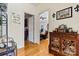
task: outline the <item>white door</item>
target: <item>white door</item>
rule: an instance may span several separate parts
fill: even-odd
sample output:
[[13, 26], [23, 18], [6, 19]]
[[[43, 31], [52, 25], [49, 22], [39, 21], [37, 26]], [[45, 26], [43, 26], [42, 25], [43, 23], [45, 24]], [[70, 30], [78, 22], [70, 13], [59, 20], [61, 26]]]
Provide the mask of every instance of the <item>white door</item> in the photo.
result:
[[34, 44], [34, 16], [30, 16], [32, 17], [29, 17], [28, 23], [29, 25], [28, 24], [29, 28], [29, 41], [33, 42]]

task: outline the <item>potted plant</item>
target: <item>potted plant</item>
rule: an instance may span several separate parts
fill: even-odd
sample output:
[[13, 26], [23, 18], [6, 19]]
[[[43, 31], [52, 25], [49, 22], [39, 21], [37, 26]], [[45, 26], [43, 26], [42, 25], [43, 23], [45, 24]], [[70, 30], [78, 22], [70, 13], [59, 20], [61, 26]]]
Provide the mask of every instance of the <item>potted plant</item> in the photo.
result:
[[0, 17], [0, 27], [2, 24], [2, 17]]

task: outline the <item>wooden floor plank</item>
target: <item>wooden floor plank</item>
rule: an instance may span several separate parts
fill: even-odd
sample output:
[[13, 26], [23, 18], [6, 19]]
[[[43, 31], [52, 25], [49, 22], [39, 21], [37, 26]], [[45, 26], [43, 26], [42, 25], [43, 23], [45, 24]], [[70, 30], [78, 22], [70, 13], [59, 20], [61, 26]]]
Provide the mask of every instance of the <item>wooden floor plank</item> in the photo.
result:
[[49, 53], [48, 50], [48, 40], [46, 39], [44, 40], [42, 40], [38, 46], [38, 44], [34, 44], [28, 41], [24, 42], [26, 43], [24, 48], [20, 49], [18, 49], [17, 57], [18, 56], [54, 56], [54, 55]]

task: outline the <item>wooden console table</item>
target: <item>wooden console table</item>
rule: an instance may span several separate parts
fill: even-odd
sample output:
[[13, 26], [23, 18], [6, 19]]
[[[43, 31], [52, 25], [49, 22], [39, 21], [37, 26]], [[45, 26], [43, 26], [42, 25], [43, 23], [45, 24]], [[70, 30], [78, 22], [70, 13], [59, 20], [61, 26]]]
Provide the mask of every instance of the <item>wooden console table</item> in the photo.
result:
[[71, 33], [57, 32], [50, 32], [50, 36], [49, 47], [49, 53], [55, 54], [56, 55], [69, 56], [78, 56], [79, 54], [79, 43], [78, 34], [76, 33]]

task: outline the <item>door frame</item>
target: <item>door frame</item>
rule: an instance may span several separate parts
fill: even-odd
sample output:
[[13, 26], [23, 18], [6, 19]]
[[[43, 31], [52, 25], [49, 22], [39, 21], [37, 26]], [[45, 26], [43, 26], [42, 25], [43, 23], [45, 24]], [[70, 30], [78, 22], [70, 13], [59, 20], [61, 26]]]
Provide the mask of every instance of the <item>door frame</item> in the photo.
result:
[[[35, 21], [35, 16], [32, 14], [25, 12], [24, 13], [24, 20], [25, 18], [25, 13], [33, 16], [30, 17], [33, 17], [33, 42], [34, 44], [34, 40], [35, 34], [34, 36], [35, 28], [35, 23], [34, 25]], [[25, 40], [25, 26], [24, 28], [24, 42]], [[24, 22], [24, 27], [25, 25], [25, 20]], [[28, 33], [29, 33], [29, 29], [28, 28]], [[28, 35], [29, 38], [29, 34]], [[29, 19], [28, 20], [29, 22]], [[28, 26], [29, 28], [29, 25]]]
[[[48, 12], [48, 24], [50, 25], [49, 22], [50, 21], [50, 16], [49, 16], [50, 15], [50, 9], [44, 10], [42, 12], [39, 13], [39, 18], [41, 13], [41, 14], [47, 11]], [[48, 26], [48, 42], [49, 42], [49, 26]], [[41, 41], [39, 40], [39, 41]], [[40, 34], [40, 33], [39, 33]], [[41, 42], [40, 43], [41, 43]]]

